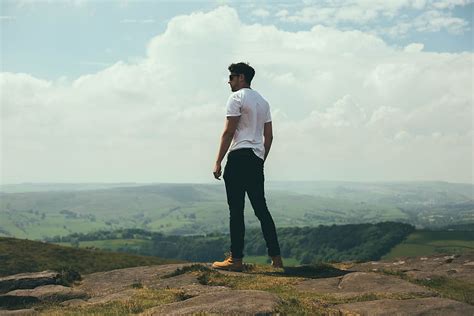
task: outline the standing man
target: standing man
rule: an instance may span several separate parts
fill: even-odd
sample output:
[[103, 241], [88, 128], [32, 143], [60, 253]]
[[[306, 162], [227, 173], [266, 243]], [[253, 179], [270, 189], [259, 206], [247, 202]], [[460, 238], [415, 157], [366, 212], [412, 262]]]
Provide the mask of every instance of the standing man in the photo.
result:
[[228, 203], [230, 212], [230, 223], [231, 255], [222, 262], [214, 262], [212, 267], [227, 270], [242, 271], [242, 263], [245, 231], [244, 216], [245, 193], [247, 192], [255, 214], [261, 223], [261, 227], [273, 267], [278, 268], [283, 268], [279, 245], [274, 222], [266, 204], [264, 192], [264, 163], [269, 153], [273, 138], [270, 108], [268, 102], [256, 91], [249, 88], [256, 71], [247, 64], [241, 62], [228, 66], [230, 73], [228, 82], [232, 91], [227, 103], [227, 117], [224, 131], [221, 137], [220, 146], [213, 173], [215, 178], [220, 180], [221, 172], [221, 162], [229, 149], [229, 153], [224, 172], [224, 178]]

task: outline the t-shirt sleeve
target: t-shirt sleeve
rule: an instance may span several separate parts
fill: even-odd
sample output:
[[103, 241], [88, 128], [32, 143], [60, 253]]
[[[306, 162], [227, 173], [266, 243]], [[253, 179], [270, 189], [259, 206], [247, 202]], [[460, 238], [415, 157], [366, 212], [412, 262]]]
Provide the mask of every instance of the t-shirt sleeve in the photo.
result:
[[271, 122], [272, 120], [271, 114], [270, 107], [268, 107], [267, 110], [266, 116], [265, 123]]
[[241, 114], [241, 109], [242, 105], [240, 96], [236, 93], [233, 93], [229, 98], [227, 102], [226, 111], [226, 116], [240, 116]]

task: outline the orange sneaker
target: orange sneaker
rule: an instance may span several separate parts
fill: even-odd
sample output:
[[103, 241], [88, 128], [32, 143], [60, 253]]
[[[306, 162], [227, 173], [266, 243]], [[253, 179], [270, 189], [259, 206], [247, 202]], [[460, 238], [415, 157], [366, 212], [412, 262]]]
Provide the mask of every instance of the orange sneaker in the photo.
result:
[[271, 257], [272, 261], [272, 267], [275, 268], [283, 269], [284, 268], [283, 263], [281, 256], [273, 256]]
[[225, 260], [221, 262], [217, 261], [212, 264], [212, 268], [225, 270], [242, 272], [241, 271], [243, 270], [243, 265], [242, 258], [238, 259], [234, 258], [230, 255]]

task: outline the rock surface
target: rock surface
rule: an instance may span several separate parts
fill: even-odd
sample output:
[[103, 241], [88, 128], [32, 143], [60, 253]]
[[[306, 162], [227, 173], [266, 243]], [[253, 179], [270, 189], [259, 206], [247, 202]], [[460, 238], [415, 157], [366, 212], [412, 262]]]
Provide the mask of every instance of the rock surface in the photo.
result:
[[76, 289], [60, 285], [42, 285], [44, 286], [39, 286], [33, 289], [21, 290], [15, 290], [2, 295], [2, 297], [19, 298], [31, 298], [36, 299], [41, 302], [61, 302], [77, 298], [88, 298], [86, 292]]
[[[2, 300], [16, 298], [26, 304], [16, 306], [6, 305], [9, 309], [33, 307], [38, 303], [55, 301], [55, 307], [74, 311], [80, 308], [95, 308], [115, 301], [125, 306], [132, 306], [142, 299], [148, 303], [142, 307], [143, 315], [177, 315], [198, 313], [221, 314], [244, 314], [249, 315], [274, 313], [288, 307], [293, 309], [292, 295], [296, 295], [308, 304], [337, 314], [386, 315], [474, 315], [473, 306], [468, 304], [440, 297], [438, 293], [425, 287], [410, 282], [414, 278], [424, 278], [428, 276], [442, 276], [448, 278], [458, 278], [464, 276], [459, 284], [467, 284], [465, 295], [471, 295], [474, 264], [474, 254], [461, 256], [435, 256], [423, 258], [404, 258], [391, 261], [371, 262], [358, 264], [344, 263], [338, 268], [334, 266], [295, 267], [276, 272], [262, 267], [249, 269], [244, 273], [216, 270], [208, 271], [209, 264], [204, 264], [188, 269], [192, 264], [172, 264], [121, 269], [84, 275], [82, 281], [71, 288], [57, 285], [46, 285], [30, 289], [14, 290], [0, 296], [0, 309], [2, 305]], [[33, 315], [35, 310], [11, 311], [0, 310], [1, 315]], [[266, 290], [274, 285], [290, 291], [281, 297]], [[341, 304], [341, 302], [358, 301], [355, 303]], [[237, 283], [239, 290], [231, 288]], [[382, 273], [389, 270], [394, 275]], [[159, 298], [165, 294], [166, 301]], [[260, 279], [265, 286], [259, 286]], [[238, 279], [245, 277], [241, 284]], [[290, 299], [285, 295], [290, 293]], [[255, 278], [254, 285], [251, 278]]]
[[166, 264], [168, 265], [150, 266], [146, 266], [113, 270], [105, 272], [99, 272], [83, 276], [83, 279], [78, 288], [86, 292], [93, 297], [100, 297], [119, 292], [123, 290], [129, 289], [134, 286], [144, 286], [157, 288], [160, 283], [166, 284], [168, 279], [162, 279], [162, 277], [173, 272], [177, 269], [192, 264]]
[[194, 297], [181, 302], [177, 302], [165, 305], [147, 311], [142, 315], [183, 315], [197, 313], [205, 313], [226, 315], [235, 314], [258, 315], [272, 313], [281, 300], [277, 296], [264, 291], [248, 290], [235, 290], [233, 291], [224, 291], [213, 293], [209, 293]]
[[60, 280], [60, 273], [53, 271], [42, 271], [44, 272], [30, 273], [26, 273], [18, 274], [0, 278], [0, 294], [9, 292], [13, 290], [20, 289], [31, 289], [39, 286], [51, 284], [57, 284]]
[[38, 315], [39, 313], [33, 309], [22, 309], [20, 310], [0, 310], [0, 316], [29, 316]]
[[306, 280], [297, 285], [296, 288], [300, 290], [322, 293], [329, 293], [338, 295], [343, 297], [356, 296], [371, 293], [381, 293], [385, 294], [390, 293], [423, 294], [428, 295], [433, 293], [425, 288], [400, 279], [395, 277], [378, 274], [373, 272], [369, 273], [363, 272], [353, 272], [340, 277], [315, 279]]
[[440, 255], [421, 257], [415, 257], [401, 258], [397, 260], [389, 261], [368, 262], [355, 265], [348, 270], [352, 271], [372, 271], [377, 272], [385, 270], [403, 273], [412, 278], [422, 280], [437, 277], [448, 277], [462, 280], [474, 283], [474, 253], [470, 254], [456, 255]]
[[389, 316], [396, 315], [435, 315], [444, 316], [448, 315], [453, 316], [459, 315], [460, 316], [474, 315], [474, 306], [459, 302], [447, 299], [430, 297], [432, 298], [425, 298], [402, 300], [397, 300], [385, 299], [379, 300], [337, 305], [334, 308], [344, 315], [352, 315], [356, 314], [365, 315], [385, 315]]

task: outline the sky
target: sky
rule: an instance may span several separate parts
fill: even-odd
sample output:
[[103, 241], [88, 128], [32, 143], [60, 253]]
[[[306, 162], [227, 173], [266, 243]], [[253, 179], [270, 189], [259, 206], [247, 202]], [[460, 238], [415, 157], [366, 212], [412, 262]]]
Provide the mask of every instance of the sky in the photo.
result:
[[265, 169], [266, 181], [441, 181], [473, 183], [473, 123], [474, 65], [472, 24], [474, 4], [471, 0], [249, 1], [195, 1], [1, 0], [0, 4], [1, 64], [0, 74], [1, 112], [1, 183], [46, 182], [161, 182], [214, 183], [212, 172], [225, 119], [225, 104], [231, 92], [227, 83], [228, 65], [233, 62], [249, 62], [257, 71], [251, 86], [268, 100], [272, 110], [274, 141]]

